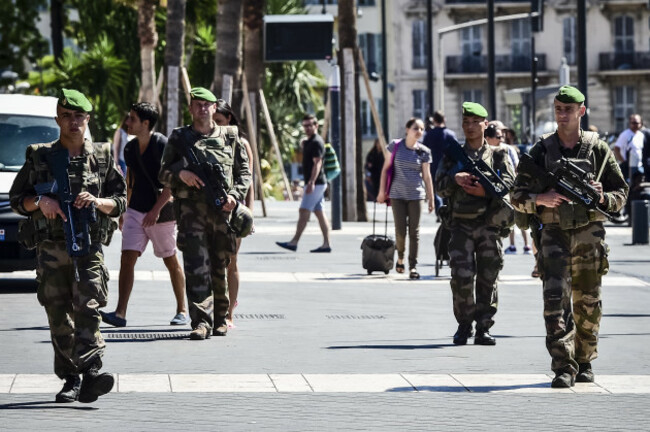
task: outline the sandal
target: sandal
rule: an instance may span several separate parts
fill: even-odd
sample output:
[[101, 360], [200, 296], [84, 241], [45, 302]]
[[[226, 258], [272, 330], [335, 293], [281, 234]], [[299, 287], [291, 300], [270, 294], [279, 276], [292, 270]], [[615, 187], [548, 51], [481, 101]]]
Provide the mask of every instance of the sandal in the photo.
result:
[[395, 269], [397, 273], [404, 273], [405, 271], [405, 267], [403, 263], [396, 263]]
[[535, 278], [539, 278], [541, 275], [538, 269], [537, 265], [536, 265], [533, 270], [531, 274], [531, 277]]
[[415, 268], [411, 268], [413, 269], [410, 269], [409, 278], [415, 280], [416, 280], [420, 279], [420, 275]]

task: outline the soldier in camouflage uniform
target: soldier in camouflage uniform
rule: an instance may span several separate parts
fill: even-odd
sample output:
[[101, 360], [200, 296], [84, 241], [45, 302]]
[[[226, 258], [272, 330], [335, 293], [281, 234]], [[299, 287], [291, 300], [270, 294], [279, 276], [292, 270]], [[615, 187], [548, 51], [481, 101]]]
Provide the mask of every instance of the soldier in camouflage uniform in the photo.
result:
[[[518, 213], [518, 225], [523, 226], [530, 225], [538, 248], [537, 259], [543, 282], [544, 316], [546, 327], [546, 346], [552, 358], [551, 367], [555, 374], [551, 387], [564, 388], [573, 386], [575, 382], [594, 382], [591, 363], [597, 356], [597, 345], [600, 319], [602, 314], [601, 289], [601, 277], [608, 271], [607, 248], [605, 242], [604, 215], [571, 202], [566, 196], [539, 184], [536, 178], [520, 170], [511, 193], [512, 203]], [[609, 151], [607, 144], [599, 139], [597, 133], [580, 130], [580, 120], [586, 111], [583, 94], [571, 86], [562, 86], [556, 96], [554, 102], [555, 117], [558, 125], [555, 133], [543, 135], [529, 153], [537, 165], [551, 172], [561, 157], [574, 159], [576, 164], [590, 167], [590, 182], [600, 194], [599, 209], [608, 212], [616, 212], [622, 208], [627, 196], [628, 188], [613, 155]], [[602, 167], [602, 176], [596, 178]]]
[[[231, 256], [235, 253], [236, 235], [226, 223], [238, 200], [244, 200], [252, 179], [247, 153], [239, 138], [235, 126], [219, 127], [212, 119], [216, 109], [216, 96], [206, 89], [198, 87], [192, 89], [189, 109], [193, 119], [192, 125], [174, 129], [164, 150], [160, 178], [161, 184], [171, 187], [178, 226], [177, 246], [183, 253], [187, 295], [192, 328], [189, 339], [198, 340], [208, 339], [211, 335], [225, 336], [228, 330], [226, 321], [229, 305], [226, 271]], [[188, 145], [200, 161], [218, 164], [223, 168], [226, 183], [224, 187], [228, 195], [227, 201], [219, 211], [206, 200], [205, 185], [198, 175], [191, 171], [184, 150]]]
[[[101, 320], [99, 309], [106, 305], [108, 272], [105, 266], [101, 243], [107, 244], [117, 224], [113, 219], [124, 212], [126, 200], [124, 179], [115, 167], [109, 144], [94, 144], [84, 136], [93, 107], [84, 95], [74, 90], [63, 89], [58, 102], [56, 121], [60, 128], [60, 138], [52, 143], [31, 145], [27, 148], [25, 164], [17, 175], [10, 191], [11, 206], [15, 212], [29, 217], [20, 227], [21, 241], [28, 247], [37, 247], [38, 299], [47, 314], [55, 356], [54, 369], [57, 376], [65, 381], [63, 388], [56, 396], [56, 402], [91, 402], [112, 389], [115, 377], [108, 373], [99, 373], [105, 344], [99, 329]], [[63, 224], [67, 220], [55, 193], [36, 195], [35, 184], [52, 182], [53, 174], [47, 158], [48, 154], [66, 149], [70, 161], [68, 169], [70, 191], [75, 197], [71, 214], [75, 215], [83, 208], [95, 207], [97, 220], [89, 223], [90, 238], [88, 255], [71, 258], [68, 254]], [[83, 382], [78, 375], [83, 373]]]
[[[476, 322], [475, 345], [496, 345], [496, 340], [488, 333], [494, 322], [493, 318], [497, 311], [498, 300], [496, 279], [503, 264], [502, 241], [503, 231], [499, 217], [506, 209], [499, 198], [487, 196], [485, 190], [476, 177], [466, 172], [458, 172], [457, 163], [445, 154], [436, 172], [435, 186], [437, 193], [449, 200], [448, 215], [442, 215], [449, 227], [451, 235], [449, 249], [454, 314], [458, 323], [458, 329], [453, 338], [454, 345], [465, 345], [473, 332], [473, 322]], [[506, 150], [488, 145], [484, 138], [488, 114], [485, 108], [476, 103], [464, 102], [463, 107], [462, 127], [466, 140], [464, 151], [473, 160], [482, 159], [496, 172], [500, 174], [504, 183], [510, 188], [514, 180], [514, 173]]]

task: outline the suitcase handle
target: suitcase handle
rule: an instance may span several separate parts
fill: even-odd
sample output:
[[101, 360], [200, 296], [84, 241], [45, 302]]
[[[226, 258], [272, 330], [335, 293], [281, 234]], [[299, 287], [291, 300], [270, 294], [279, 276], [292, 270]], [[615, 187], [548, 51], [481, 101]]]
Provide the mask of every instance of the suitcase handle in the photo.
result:
[[[375, 231], [376, 213], [376, 200], [374, 200], [373, 203], [373, 235], [375, 235]], [[388, 212], [388, 205], [386, 206], [385, 221], [385, 237], [387, 237], [387, 232]]]

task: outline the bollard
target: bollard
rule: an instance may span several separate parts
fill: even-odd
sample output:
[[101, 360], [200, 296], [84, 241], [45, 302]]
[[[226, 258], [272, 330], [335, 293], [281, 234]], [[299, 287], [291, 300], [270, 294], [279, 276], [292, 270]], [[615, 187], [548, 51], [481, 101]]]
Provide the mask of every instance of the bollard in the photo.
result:
[[644, 200], [634, 200], [632, 203], [632, 212], [631, 216], [632, 220], [632, 244], [649, 244], [648, 218], [648, 209], [650, 205], [650, 201]]

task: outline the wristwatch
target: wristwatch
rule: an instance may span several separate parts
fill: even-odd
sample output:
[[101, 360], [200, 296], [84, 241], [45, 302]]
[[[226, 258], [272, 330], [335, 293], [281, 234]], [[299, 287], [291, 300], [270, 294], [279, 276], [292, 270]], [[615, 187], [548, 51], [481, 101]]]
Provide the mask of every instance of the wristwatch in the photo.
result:
[[41, 201], [43, 197], [44, 196], [40, 195], [36, 197], [34, 201], [34, 205], [37, 207], [39, 207]]

